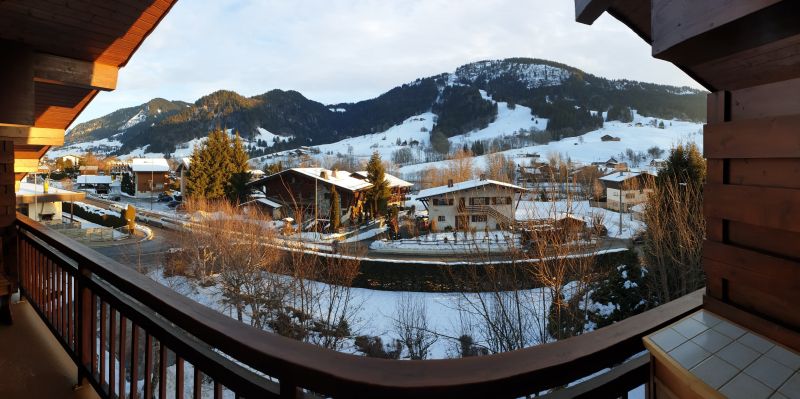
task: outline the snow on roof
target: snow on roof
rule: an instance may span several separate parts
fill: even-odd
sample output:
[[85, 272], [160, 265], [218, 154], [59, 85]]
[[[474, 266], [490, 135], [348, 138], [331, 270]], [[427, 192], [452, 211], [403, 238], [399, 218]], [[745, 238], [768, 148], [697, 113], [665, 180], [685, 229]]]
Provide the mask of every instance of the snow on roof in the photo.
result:
[[133, 172], [167, 172], [170, 170], [169, 165], [166, 159], [162, 158], [134, 158], [131, 162], [130, 167]]
[[[43, 185], [39, 184], [29, 183], [25, 182], [21, 182], [19, 188], [16, 192], [16, 195], [45, 195]], [[85, 194], [77, 192], [53, 187], [49, 185], [47, 194]]]
[[184, 168], [189, 168], [191, 163], [191, 158], [187, 157], [182, 157], [180, 160], [180, 161]]
[[275, 202], [263, 197], [259, 198], [257, 198], [242, 204], [240, 205], [245, 205], [257, 202], [275, 209], [282, 207], [282, 204]]
[[79, 175], [77, 178], [77, 184], [112, 184], [112, 176], [94, 175]]
[[555, 216], [555, 220], [572, 219], [573, 219], [586, 223], [591, 223], [591, 219], [587, 217], [566, 212], [560, 212]]
[[480, 180], [476, 179], [453, 184], [452, 188], [446, 185], [422, 190], [417, 194], [417, 199], [431, 197], [441, 195], [447, 193], [481, 187], [488, 185], [495, 185], [510, 188], [516, 191], [527, 191], [527, 190], [519, 186], [508, 183], [501, 182], [493, 180]]
[[626, 171], [624, 172], [614, 172], [608, 175], [599, 178], [599, 180], [610, 182], [622, 182], [630, 179], [635, 178], [643, 174], [650, 174], [646, 172], [640, 172]]
[[[390, 187], [410, 187], [414, 184], [387, 173], [384, 173], [385, 179], [388, 183]], [[366, 179], [368, 175], [368, 171], [358, 171], [351, 174], [356, 175], [363, 179]]]
[[[318, 167], [312, 167], [308, 168], [296, 168], [288, 169], [325, 182], [351, 191], [356, 191], [368, 188], [372, 185], [365, 181], [350, 176], [350, 172], [341, 170], [336, 171], [336, 175], [334, 178], [334, 172], [331, 170]], [[324, 171], [326, 177], [324, 178], [321, 176]]]

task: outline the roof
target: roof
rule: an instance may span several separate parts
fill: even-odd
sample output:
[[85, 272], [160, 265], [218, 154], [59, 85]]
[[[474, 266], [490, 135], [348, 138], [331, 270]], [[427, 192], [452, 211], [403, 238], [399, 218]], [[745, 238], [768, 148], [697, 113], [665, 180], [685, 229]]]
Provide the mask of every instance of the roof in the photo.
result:
[[79, 167], [79, 170], [97, 170], [100, 168], [96, 165], [84, 165]]
[[131, 162], [130, 167], [133, 172], [168, 172], [170, 169], [168, 162], [165, 158], [134, 158]]
[[452, 187], [445, 185], [421, 190], [417, 195], [417, 199], [433, 197], [452, 192], [472, 189], [490, 185], [500, 186], [513, 189], [515, 191], [529, 191], [521, 187], [508, 183], [501, 182], [493, 180], [483, 180], [476, 179], [463, 182], [455, 183]]
[[647, 172], [641, 172], [626, 171], [622, 172], [614, 172], [605, 176], [599, 178], [599, 180], [609, 182], [620, 182], [636, 178], [642, 175], [646, 174], [651, 176], [653, 175]]
[[[387, 173], [384, 173], [385, 180], [387, 181], [390, 187], [410, 187], [414, 184]], [[358, 171], [350, 174], [358, 177], [356, 178], [367, 179], [368, 173], [367, 171]]]
[[[293, 168], [288, 170], [290, 170], [333, 185], [352, 191], [356, 191], [368, 188], [372, 186], [371, 184], [363, 180], [352, 177], [350, 172], [341, 170], [337, 171], [335, 178], [333, 171], [325, 168], [314, 167], [312, 168]], [[322, 178], [321, 175], [324, 171], [328, 178]]]
[[112, 176], [92, 175], [78, 175], [76, 183], [79, 184], [111, 184], [112, 180]]
[[282, 204], [280, 204], [274, 201], [270, 200], [266, 198], [257, 198], [242, 204], [240, 205], [245, 205], [249, 204], [254, 203], [256, 202], [275, 209], [282, 207]]
[[[288, 173], [294, 173], [318, 180], [324, 183], [333, 185], [349, 191], [358, 191], [366, 189], [373, 185], [363, 180], [352, 177], [350, 172], [341, 170], [337, 171], [334, 178], [333, 171], [328, 169], [317, 167], [310, 168], [292, 168], [281, 171], [254, 181], [247, 184], [250, 186], [259, 185], [266, 181]], [[326, 179], [320, 176], [324, 171], [326, 175]]]
[[119, 68], [123, 67], [177, 0], [126, 1], [110, 7], [108, 1], [90, 0], [53, 2], [14, 0], [0, 2], [0, 40], [13, 44], [4, 56], [19, 62], [20, 70], [3, 70], [4, 78], [15, 78], [19, 71], [31, 70], [30, 90], [19, 89], [26, 84], [16, 86], [11, 91], [10, 104], [17, 104], [5, 115], [14, 115], [14, 119], [1, 121], [22, 126], [23, 134], [14, 138], [15, 161], [14, 169], [18, 179], [25, 173], [35, 172], [35, 162], [24, 162], [41, 159], [52, 145], [63, 145], [65, 130], [100, 92], [116, 89]]
[[47, 193], [44, 193], [44, 189], [42, 185], [31, 183], [21, 182], [19, 188], [16, 192], [16, 199], [17, 203], [31, 203], [40, 202], [38, 203], [53, 202], [74, 201], [84, 199], [86, 194], [82, 192], [78, 192], [61, 189], [50, 186]]
[[585, 223], [591, 223], [591, 220], [589, 218], [571, 213], [563, 212], [561, 212], [556, 215], [554, 219], [558, 221], [566, 219], [571, 219], [579, 221]]

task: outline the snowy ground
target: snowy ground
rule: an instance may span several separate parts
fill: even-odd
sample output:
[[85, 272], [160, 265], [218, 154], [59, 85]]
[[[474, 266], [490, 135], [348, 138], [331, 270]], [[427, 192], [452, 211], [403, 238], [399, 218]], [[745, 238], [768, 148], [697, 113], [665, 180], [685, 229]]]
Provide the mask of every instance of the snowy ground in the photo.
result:
[[477, 251], [483, 253], [503, 253], [507, 252], [519, 243], [519, 236], [500, 231], [486, 233], [482, 231], [471, 234], [466, 234], [462, 232], [450, 233], [434, 233], [423, 235], [413, 239], [391, 240], [381, 240], [371, 243], [370, 250], [377, 253], [410, 254], [432, 254], [449, 255], [458, 254], [463, 255]]
[[[516, 210], [515, 219], [519, 221], [555, 218], [567, 213], [583, 218], [590, 226], [595, 217], [599, 218], [607, 229], [609, 237], [625, 239], [631, 238], [644, 229], [644, 223], [633, 218], [632, 213], [623, 213], [620, 219], [620, 213], [603, 208], [591, 207], [588, 201], [569, 201], [563, 200], [550, 202], [532, 201], [522, 200]], [[622, 223], [620, 229], [620, 220]]]
[[[629, 148], [635, 151], [645, 152], [648, 148], [656, 146], [666, 151], [680, 143], [695, 142], [701, 151], [703, 143], [702, 124], [687, 121], [665, 120], [665, 128], [661, 129], [649, 125], [654, 118], [645, 117], [635, 114], [633, 123], [625, 123], [614, 121], [605, 123], [603, 127], [580, 136], [567, 138], [544, 145], [531, 146], [501, 152], [506, 156], [512, 158], [518, 165], [527, 165], [531, 161], [525, 154], [538, 153], [543, 159], [552, 154], [558, 154], [573, 161], [587, 164], [598, 161], [605, 161], [624, 152]], [[439, 161], [405, 166], [400, 168], [401, 177], [409, 177], [416, 173], [432, 168], [445, 168], [448, 161]], [[514, 133], [505, 129], [492, 129], [492, 125], [482, 131], [481, 136], [498, 137]], [[474, 157], [473, 168], [485, 168], [487, 155]], [[622, 140], [602, 142], [601, 137], [607, 134]], [[466, 135], [463, 140], [470, 139], [475, 140], [474, 136]], [[644, 126], [635, 126], [639, 122]]]

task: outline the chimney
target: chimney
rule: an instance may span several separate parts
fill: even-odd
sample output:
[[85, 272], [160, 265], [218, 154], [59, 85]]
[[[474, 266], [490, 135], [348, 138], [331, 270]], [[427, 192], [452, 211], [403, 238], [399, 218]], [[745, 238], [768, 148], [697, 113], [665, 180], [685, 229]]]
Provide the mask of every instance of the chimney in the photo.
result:
[[335, 167], [332, 171], [332, 177], [335, 178], [337, 177], [337, 170]]
[[486, 179], [486, 174], [480, 174], [479, 178], [481, 181], [485, 181]]
[[328, 179], [327, 171], [323, 169], [320, 173], [320, 178], [324, 179]]
[[447, 185], [448, 187], [452, 187], [454, 186], [453, 179], [448, 179]]

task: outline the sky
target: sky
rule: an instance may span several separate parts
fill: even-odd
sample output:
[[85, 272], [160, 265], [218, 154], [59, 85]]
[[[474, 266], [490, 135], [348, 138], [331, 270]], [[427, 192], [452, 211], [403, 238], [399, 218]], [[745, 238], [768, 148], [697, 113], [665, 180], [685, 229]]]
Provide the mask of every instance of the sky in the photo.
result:
[[242, 0], [180, 0], [120, 72], [117, 89], [112, 92], [101, 92], [80, 116], [77, 122], [93, 119], [122, 108], [139, 105], [155, 97], [193, 102], [203, 95], [222, 89], [232, 90], [248, 97], [274, 89], [297, 90], [308, 98], [327, 104], [371, 99], [396, 86], [424, 77], [455, 70], [458, 66], [475, 61], [513, 57], [543, 58], [564, 63], [598, 76], [702, 88], [672, 64], [651, 57], [649, 46], [620, 22], [604, 13], [591, 27], [574, 21], [574, 2], [569, 0]]

